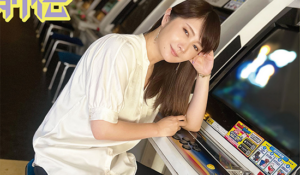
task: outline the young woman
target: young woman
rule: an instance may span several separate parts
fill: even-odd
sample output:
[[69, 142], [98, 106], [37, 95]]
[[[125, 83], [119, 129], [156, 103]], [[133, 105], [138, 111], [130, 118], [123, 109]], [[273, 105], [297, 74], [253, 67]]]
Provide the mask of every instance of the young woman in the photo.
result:
[[[33, 144], [35, 152], [34, 166], [43, 168], [44, 173], [52, 175], [72, 174], [85, 175], [102, 175], [106, 174], [121, 175], [131, 175], [136, 173], [137, 167], [134, 155], [125, 152], [133, 148], [142, 138], [172, 136], [181, 128], [192, 131], [199, 131], [205, 111], [208, 93], [209, 81], [214, 59], [213, 52], [218, 46], [220, 34], [220, 23], [217, 15], [209, 4], [203, 0], [187, 0], [174, 7], [167, 9], [164, 15], [149, 33], [137, 35], [130, 35], [112, 34], [102, 37], [92, 44], [82, 57], [68, 83], [34, 135]], [[159, 111], [165, 117], [156, 123], [152, 123]], [[195, 86], [194, 94], [189, 104], [189, 98], [194, 82]]]

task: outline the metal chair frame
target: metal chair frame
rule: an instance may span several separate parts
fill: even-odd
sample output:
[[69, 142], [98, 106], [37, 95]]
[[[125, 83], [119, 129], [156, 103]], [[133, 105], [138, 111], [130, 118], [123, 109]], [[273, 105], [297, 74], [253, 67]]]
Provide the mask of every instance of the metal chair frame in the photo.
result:
[[39, 28], [36, 30], [37, 35], [36, 33], [36, 38], [40, 38], [40, 36], [44, 27], [46, 22], [42, 22], [38, 25], [40, 26], [36, 26]]
[[[55, 40], [53, 39], [52, 39], [47, 50], [46, 55], [45, 53], [43, 60], [42, 58], [42, 63], [45, 63], [47, 59], [46, 60], [47, 56], [49, 59], [49, 54], [52, 49], [53, 49], [53, 45]], [[63, 51], [65, 50], [56, 49], [56, 51]], [[71, 52], [72, 52], [71, 49], [71, 48], [70, 46], [68, 51]]]
[[[47, 69], [49, 65], [51, 60], [52, 60], [53, 55], [55, 51], [62, 51], [61, 49], [57, 49], [57, 47], [59, 44], [63, 44], [71, 47], [76, 47], [74, 48], [78, 47], [78, 45], [68, 42], [60, 40], [56, 40], [55, 43], [53, 39], [50, 44], [54, 42], [51, 52], [48, 58], [44, 68], [43, 69], [44, 72], [47, 72]], [[51, 48], [50, 46], [49, 49]]]
[[[65, 77], [66, 73], [68, 69], [68, 68], [72, 67], [76, 67], [77, 66], [72, 64], [66, 63], [64, 63], [65, 67], [61, 77], [60, 80], [60, 81], [56, 90], [54, 97], [52, 101], [52, 103], [54, 103], [58, 95], [60, 90]], [[48, 88], [50, 90], [51, 90], [56, 77], [56, 76], [61, 64], [61, 61], [59, 61], [57, 65], [54, 73], [50, 84]]]
[[74, 34], [72, 30], [67, 29], [63, 27], [52, 24], [51, 23], [46, 33], [44, 40], [42, 44], [42, 47], [41, 52], [44, 52], [45, 50], [45, 48], [49, 39], [50, 35], [54, 34], [52, 32], [53, 29], [63, 30], [69, 32], [69, 36], [72, 37], [73, 37]]

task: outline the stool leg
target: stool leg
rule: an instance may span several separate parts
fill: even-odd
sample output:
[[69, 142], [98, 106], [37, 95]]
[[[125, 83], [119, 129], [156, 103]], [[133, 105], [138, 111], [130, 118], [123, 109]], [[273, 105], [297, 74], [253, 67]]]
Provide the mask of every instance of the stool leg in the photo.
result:
[[57, 97], [63, 82], [63, 81], [65, 77], [65, 73], [66, 75], [67, 70], [69, 67], [68, 63], [67, 65], [66, 63], [66, 67], [65, 67], [62, 75], [58, 86], [55, 94], [53, 99], [52, 103], [54, 103]]
[[39, 38], [41, 34], [45, 24], [45, 22], [44, 22], [40, 24], [37, 35], [35, 36], [38, 38]]
[[61, 64], [61, 61], [59, 61], [56, 68], [54, 73], [50, 84], [48, 88], [50, 90], [51, 90], [55, 79], [58, 71]]
[[53, 26], [53, 24], [50, 24], [50, 27], [49, 27], [44, 40], [42, 50], [41, 48], [41, 52], [44, 52], [45, 50], [45, 48], [47, 44], [49, 37], [50, 37]]
[[52, 50], [47, 60], [45, 67], [43, 69], [44, 72], [47, 72], [47, 69], [49, 65], [53, 55], [57, 47], [58, 43], [58, 41], [56, 41], [53, 46], [52, 49]]
[[46, 61], [47, 56], [48, 56], [50, 51], [53, 46], [53, 44], [55, 40], [53, 39], [52, 39], [46, 53], [44, 58], [42, 59], [42, 63], [45, 63]]

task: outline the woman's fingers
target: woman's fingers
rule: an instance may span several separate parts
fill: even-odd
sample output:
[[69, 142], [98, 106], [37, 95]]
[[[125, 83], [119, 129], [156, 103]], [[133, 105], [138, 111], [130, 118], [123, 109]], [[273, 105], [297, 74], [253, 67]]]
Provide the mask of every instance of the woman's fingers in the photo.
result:
[[187, 125], [186, 119], [185, 121], [179, 121], [179, 126], [183, 127]]
[[194, 57], [190, 60], [189, 60], [193, 65], [196, 61], [197, 63], [198, 58], [202, 57], [203, 55], [204, 54], [200, 52], [199, 54]]
[[187, 122], [186, 120], [186, 116], [177, 116], [177, 118], [179, 121], [178, 125], [182, 127], [182, 126], [186, 126]]
[[179, 131], [181, 128], [182, 127], [178, 127], [177, 131]]
[[186, 120], [186, 117], [182, 115], [178, 116], [177, 117], [177, 118], [179, 121], [184, 120]]
[[[198, 61], [200, 61], [201, 63], [201, 58], [204, 58], [205, 56], [201, 51], [200, 53], [193, 58], [194, 59], [188, 60], [193, 64], [194, 64]], [[198, 60], [199, 58], [200, 60]]]
[[210, 59], [214, 59], [214, 53], [215, 52], [211, 51], [206, 55], [206, 58]]

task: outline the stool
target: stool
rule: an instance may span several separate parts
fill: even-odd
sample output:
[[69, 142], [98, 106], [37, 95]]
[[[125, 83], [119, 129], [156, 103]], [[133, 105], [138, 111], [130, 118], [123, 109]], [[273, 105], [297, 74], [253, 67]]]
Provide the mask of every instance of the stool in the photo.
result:
[[[64, 45], [76, 47], [77, 46], [83, 46], [83, 45], [82, 41], [78, 38], [75, 37], [73, 38], [66, 35], [55, 33], [54, 32], [52, 36], [52, 40], [46, 54], [44, 59], [42, 60], [43, 64], [45, 61], [46, 63], [45, 67], [43, 69], [44, 72], [47, 72], [47, 69], [49, 65], [53, 55], [55, 51], [62, 51], [64, 50], [58, 49], [56, 49], [59, 43], [60, 44], [64, 44]], [[48, 62], [46, 62], [46, 58], [48, 54], [49, 54], [47, 61]], [[50, 49], [51, 51], [51, 53], [49, 55]], [[51, 48], [51, 46], [52, 47], [52, 51]]]
[[[53, 34], [52, 30], [55, 29], [67, 31], [71, 34], [68, 36], [73, 37], [74, 28], [73, 27], [71, 24], [59, 22], [53, 21], [50, 23], [50, 25], [46, 33], [44, 40], [42, 44], [42, 47], [41, 52], [44, 52], [49, 38], [51, 34], [52, 35]], [[46, 23], [41, 23], [41, 25], [39, 29], [39, 31], [37, 35], [39, 38], [40, 36], [40, 35], [45, 24]]]
[[59, 60], [60, 60], [57, 65], [56, 69], [54, 73], [50, 84], [48, 88], [50, 90], [51, 90], [55, 79], [58, 71], [61, 64], [62, 63], [64, 63], [65, 67], [63, 72], [58, 86], [53, 99], [52, 102], [53, 103], [54, 103], [57, 97], [62, 85], [63, 81], [65, 77], [66, 71], [67, 73], [68, 68], [72, 67], [76, 67], [76, 66], [79, 61], [81, 57], [80, 55], [75, 54], [68, 52], [58, 52]]
[[26, 164], [25, 171], [25, 175], [35, 175], [34, 171], [34, 167], [32, 167], [32, 162], [33, 164], [34, 160], [33, 158], [32, 161], [31, 159], [27, 165]]

